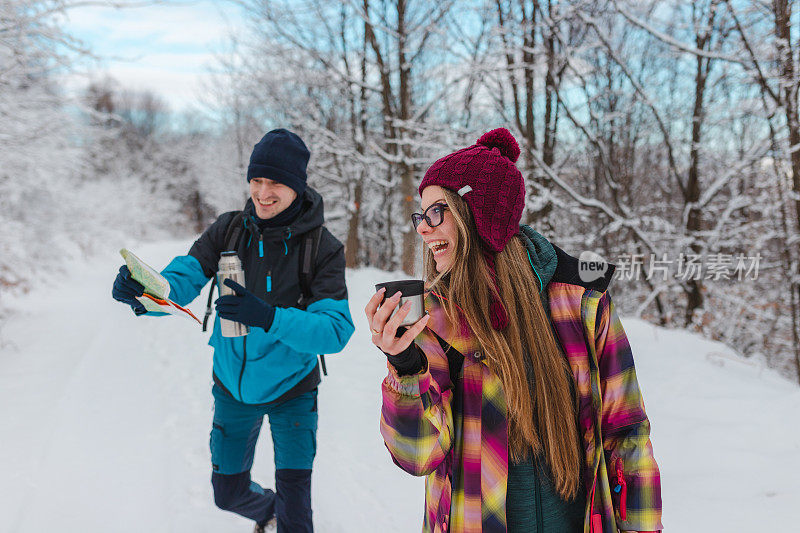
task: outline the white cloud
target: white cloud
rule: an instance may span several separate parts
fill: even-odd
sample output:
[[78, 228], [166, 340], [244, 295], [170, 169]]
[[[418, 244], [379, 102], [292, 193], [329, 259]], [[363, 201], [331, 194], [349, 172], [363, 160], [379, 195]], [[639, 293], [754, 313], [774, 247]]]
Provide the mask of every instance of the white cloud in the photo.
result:
[[[196, 102], [203, 89], [203, 79], [213, 60], [214, 53], [221, 50], [231, 30], [244, 23], [236, 7], [224, 2], [201, 1], [189, 3], [172, 3], [125, 9], [95, 6], [76, 8], [69, 10], [65, 24], [67, 30], [85, 43], [94, 53], [102, 58], [99, 65], [93, 69], [119, 80], [123, 87], [154, 91], [164, 98], [175, 109], [181, 109]], [[74, 77], [67, 81], [67, 86], [79, 86], [78, 78]]]

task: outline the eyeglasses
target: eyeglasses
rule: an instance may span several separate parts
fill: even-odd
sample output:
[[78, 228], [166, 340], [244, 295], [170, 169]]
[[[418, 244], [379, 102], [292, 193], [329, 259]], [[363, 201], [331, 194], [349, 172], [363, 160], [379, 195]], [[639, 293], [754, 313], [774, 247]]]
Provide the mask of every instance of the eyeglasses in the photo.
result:
[[441, 224], [444, 218], [444, 213], [448, 206], [444, 203], [434, 203], [427, 208], [423, 213], [412, 213], [411, 218], [414, 227], [416, 230], [423, 220], [425, 220], [429, 227], [433, 228]]

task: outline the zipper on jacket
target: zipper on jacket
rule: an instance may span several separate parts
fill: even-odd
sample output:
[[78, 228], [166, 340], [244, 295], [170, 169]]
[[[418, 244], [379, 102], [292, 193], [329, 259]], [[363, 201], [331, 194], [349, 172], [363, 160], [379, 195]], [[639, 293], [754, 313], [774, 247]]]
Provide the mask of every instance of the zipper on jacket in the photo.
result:
[[286, 235], [283, 240], [284, 247], [285, 249], [285, 254], [283, 255], [288, 255], [288, 246], [287, 241], [291, 238], [292, 232], [291, 228], [287, 226], [286, 231]]
[[263, 248], [263, 235], [259, 235], [259, 244], [258, 242], [259, 250], [259, 257], [262, 258], [264, 257]]
[[266, 277], [266, 291], [267, 293], [271, 292], [272, 284], [271, 274], [271, 270], [269, 270]]
[[242, 380], [245, 369], [247, 359], [246, 344], [247, 334], [241, 338], [243, 338], [243, 359], [240, 372], [239, 379], [238, 387], [239, 399], [240, 401], [244, 402], [242, 394]]
[[624, 465], [622, 459], [618, 458], [615, 464], [617, 479], [617, 485], [614, 489], [615, 493], [619, 493], [619, 507], [620, 517], [624, 522], [626, 519], [626, 513], [627, 485], [624, 476]]

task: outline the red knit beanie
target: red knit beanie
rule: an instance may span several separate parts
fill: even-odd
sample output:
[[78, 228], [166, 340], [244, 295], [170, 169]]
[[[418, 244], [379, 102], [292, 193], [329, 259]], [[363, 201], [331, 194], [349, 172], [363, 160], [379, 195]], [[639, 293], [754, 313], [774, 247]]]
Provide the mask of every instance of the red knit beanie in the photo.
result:
[[[519, 232], [519, 225], [524, 204], [525, 189], [522, 175], [515, 165], [520, 153], [519, 146], [510, 132], [504, 128], [498, 128], [486, 133], [479, 138], [476, 144], [457, 151], [438, 160], [428, 169], [419, 187], [420, 195], [426, 186], [435, 185], [455, 191], [464, 199], [474, 218], [478, 234], [485, 246], [485, 256], [493, 282], [496, 288], [495, 254], [502, 251], [511, 238]], [[490, 311], [492, 326], [497, 330], [504, 329], [508, 323], [507, 313], [502, 303], [493, 298]]]

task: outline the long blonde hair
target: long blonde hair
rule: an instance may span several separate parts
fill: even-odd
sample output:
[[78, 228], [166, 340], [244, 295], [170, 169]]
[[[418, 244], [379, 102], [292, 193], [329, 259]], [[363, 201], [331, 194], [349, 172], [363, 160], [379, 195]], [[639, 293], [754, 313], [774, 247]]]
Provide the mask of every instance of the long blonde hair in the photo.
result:
[[425, 275], [431, 289], [444, 297], [443, 307], [449, 320], [458, 327], [463, 315], [487, 357], [490, 368], [501, 378], [507, 406], [509, 422], [509, 458], [517, 463], [525, 458], [530, 449], [535, 456], [543, 454], [551, 470], [555, 487], [563, 499], [574, 499], [578, 492], [580, 483], [581, 450], [576, 422], [575, 398], [571, 387], [569, 367], [557, 344], [539, 295], [539, 288], [528, 261], [525, 246], [518, 236], [514, 236], [495, 259], [497, 281], [502, 299], [510, 318], [508, 327], [501, 331], [492, 329], [488, 313], [491, 295], [497, 293], [491, 280], [474, 220], [465, 202], [454, 192], [444, 188], [445, 199], [456, 224], [458, 235], [453, 252], [455, 260], [447, 272], [437, 274], [432, 252], [426, 247], [424, 254]]

